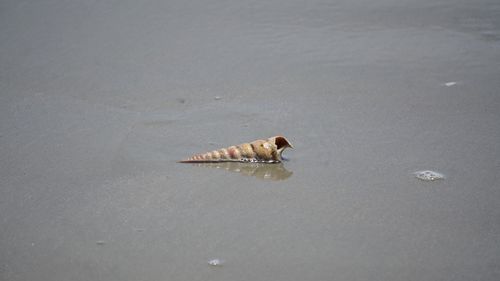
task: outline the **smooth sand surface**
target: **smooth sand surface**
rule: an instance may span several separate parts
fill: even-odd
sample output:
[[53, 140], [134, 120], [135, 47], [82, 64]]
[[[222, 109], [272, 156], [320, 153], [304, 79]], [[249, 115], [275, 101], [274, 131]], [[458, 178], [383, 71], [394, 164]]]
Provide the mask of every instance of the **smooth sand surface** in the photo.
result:
[[[381, 280], [500, 280], [500, 4], [497, 0], [311, 1], [157, 1], [4, 0], [0, 2], [0, 280], [74, 281], [79, 280], [187, 280]], [[283, 153], [288, 160], [281, 165], [221, 164], [182, 164], [175, 162], [189, 155], [280, 134], [286, 136], [295, 147]], [[415, 178], [414, 171], [429, 170], [444, 174], [446, 179], [427, 182]], [[208, 264], [215, 259], [221, 262], [216, 266]]]

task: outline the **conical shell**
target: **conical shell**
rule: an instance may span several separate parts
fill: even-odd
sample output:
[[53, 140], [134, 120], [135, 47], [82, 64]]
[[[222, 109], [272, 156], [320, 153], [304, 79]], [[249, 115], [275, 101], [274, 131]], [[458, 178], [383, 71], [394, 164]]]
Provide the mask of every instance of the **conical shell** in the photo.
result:
[[204, 153], [194, 155], [186, 159], [178, 162], [187, 163], [196, 163], [219, 162], [248, 162], [271, 163], [278, 163], [282, 161], [281, 155], [284, 149], [292, 146], [286, 138], [281, 136], [276, 136], [266, 139], [268, 140], [257, 140], [249, 143], [245, 143]]

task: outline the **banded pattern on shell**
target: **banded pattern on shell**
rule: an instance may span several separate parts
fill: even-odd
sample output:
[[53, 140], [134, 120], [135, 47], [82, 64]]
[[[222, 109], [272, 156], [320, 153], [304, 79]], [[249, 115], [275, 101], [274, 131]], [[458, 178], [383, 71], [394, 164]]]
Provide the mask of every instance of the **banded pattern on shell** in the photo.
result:
[[194, 155], [186, 159], [178, 162], [185, 163], [196, 163], [219, 162], [247, 162], [270, 163], [280, 163], [282, 159], [281, 155], [284, 149], [292, 146], [286, 138], [281, 136], [277, 136], [266, 139], [268, 140], [257, 140], [249, 143], [245, 143], [215, 150], [213, 151]]

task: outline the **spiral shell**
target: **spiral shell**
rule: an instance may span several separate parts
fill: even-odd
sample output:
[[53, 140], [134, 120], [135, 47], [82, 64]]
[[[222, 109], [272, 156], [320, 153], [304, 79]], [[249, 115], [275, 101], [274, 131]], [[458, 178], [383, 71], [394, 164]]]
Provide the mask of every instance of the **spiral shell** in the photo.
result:
[[197, 163], [220, 162], [247, 162], [270, 163], [280, 163], [282, 159], [281, 155], [284, 149], [292, 146], [286, 138], [282, 136], [276, 136], [266, 139], [268, 140], [256, 140], [252, 142], [223, 148], [209, 152], [194, 155], [186, 159], [178, 162], [185, 163]]

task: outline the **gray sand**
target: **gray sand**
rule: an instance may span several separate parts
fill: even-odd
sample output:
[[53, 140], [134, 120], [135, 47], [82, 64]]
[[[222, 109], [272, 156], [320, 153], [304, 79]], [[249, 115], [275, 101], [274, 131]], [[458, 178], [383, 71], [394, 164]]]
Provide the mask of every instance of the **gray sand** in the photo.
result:
[[[273, 1], [148, 1], [6, 0], [0, 2], [0, 280], [87, 280], [274, 280], [500, 280], [500, 3], [496, 0]], [[296, 148], [284, 151], [288, 161], [279, 166], [209, 165], [176, 164], [188, 155], [279, 134], [287, 136]], [[425, 169], [445, 174], [445, 179], [426, 183], [412, 174]]]

